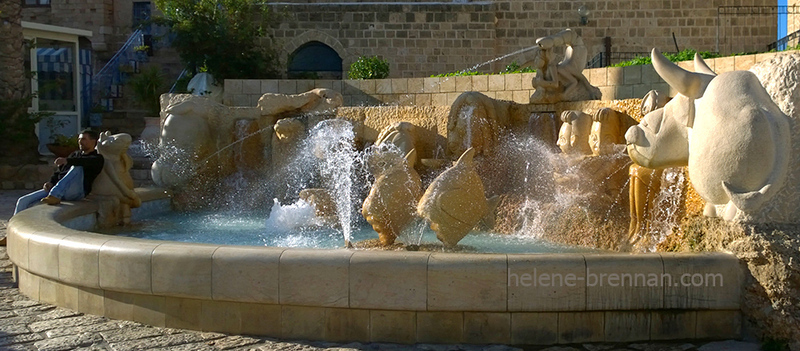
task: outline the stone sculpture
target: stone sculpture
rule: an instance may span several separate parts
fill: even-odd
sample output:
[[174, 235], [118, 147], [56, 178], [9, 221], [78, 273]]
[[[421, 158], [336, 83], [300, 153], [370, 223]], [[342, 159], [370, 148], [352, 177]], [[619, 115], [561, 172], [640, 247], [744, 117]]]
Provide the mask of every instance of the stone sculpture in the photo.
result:
[[490, 98], [483, 94], [476, 92], [467, 92], [460, 95], [451, 106], [450, 112], [447, 123], [447, 155], [453, 158], [464, 153], [468, 148], [474, 148], [477, 155], [491, 155], [498, 141], [500, 130], [510, 125], [509, 107], [507, 103]]
[[[630, 220], [628, 239], [628, 244], [634, 245], [642, 238], [641, 234], [648, 233], [650, 224], [649, 214], [654, 207], [655, 200], [661, 187], [661, 179], [663, 175], [663, 169], [653, 169], [644, 167], [634, 163], [629, 167], [629, 198]], [[667, 94], [662, 94], [655, 90], [650, 90], [641, 101], [640, 112], [644, 116], [657, 109], [663, 108], [667, 101]]]
[[187, 85], [187, 90], [191, 92], [193, 95], [210, 97], [214, 102], [222, 103], [223, 97], [223, 87], [220, 86], [214, 83], [215, 81], [214, 77], [210, 74], [206, 72], [201, 72], [192, 77], [192, 78]]
[[[396, 122], [381, 130], [375, 143], [376, 146], [387, 145], [392, 145], [397, 148], [402, 155], [408, 155], [415, 147], [417, 136], [416, 126], [408, 122]], [[414, 160], [409, 160], [409, 163], [416, 164], [417, 160], [417, 154], [415, 151], [413, 155]]]
[[[656, 72], [680, 94], [662, 108], [648, 114], [638, 126], [631, 127], [626, 134], [630, 157], [638, 164], [651, 168], [661, 168], [687, 164], [692, 183], [697, 192], [707, 203], [704, 213], [708, 216], [721, 216], [727, 220], [735, 220], [740, 213], [755, 214], [782, 188], [791, 155], [790, 125], [787, 117], [778, 107], [752, 72], [736, 71], [715, 75], [698, 55], [694, 56], [696, 73], [684, 70], [668, 60], [654, 48], [651, 56]], [[691, 142], [687, 139], [691, 128]], [[749, 220], [760, 221], [751, 216]]]
[[[278, 119], [292, 115], [327, 112], [341, 105], [343, 101], [342, 95], [330, 89], [314, 89], [305, 93], [292, 95], [282, 94], [265, 94], [260, 98], [256, 107], [232, 108], [215, 102], [209, 98], [185, 94], [179, 95], [164, 94], [162, 98], [163, 120], [159, 142], [162, 155], [152, 166], [151, 173], [154, 183], [159, 186], [173, 188], [182, 186], [200, 174], [217, 174], [221, 176], [229, 174], [233, 171], [232, 156], [226, 148], [234, 142], [234, 123], [241, 119], [258, 121], [258, 130], [265, 130]], [[270, 141], [267, 133], [263, 142], [266, 146]], [[214, 169], [219, 170], [214, 172], [204, 172], [203, 169]], [[226, 149], [226, 153], [217, 153]]]
[[[536, 39], [537, 46], [533, 65], [537, 72], [532, 84], [536, 90], [530, 99], [530, 103], [553, 103], [563, 101], [597, 100], [602, 96], [600, 90], [590, 84], [582, 72], [585, 68], [588, 56], [588, 51], [581, 38], [578, 34], [570, 29], [566, 29], [556, 34]], [[564, 47], [564, 56], [558, 63], [553, 51], [557, 47]]]
[[663, 169], [651, 169], [634, 164], [629, 167], [629, 176], [630, 182], [629, 195], [630, 223], [628, 235], [628, 243], [632, 245], [637, 243], [642, 236], [649, 231], [649, 213], [654, 207], [655, 200], [661, 187], [661, 179], [663, 175]]
[[338, 222], [338, 217], [336, 213], [336, 204], [331, 197], [327, 189], [321, 188], [309, 188], [301, 190], [298, 197], [315, 208], [315, 214], [322, 224], [333, 225]]
[[338, 92], [330, 89], [318, 88], [299, 94], [284, 94], [266, 93], [259, 99], [257, 105], [263, 116], [276, 116], [279, 118], [283, 117], [287, 114], [332, 112], [335, 109], [343, 105], [343, 96]]
[[399, 153], [391, 151], [378, 152], [372, 155], [369, 163], [373, 166], [369, 169], [375, 178], [375, 182], [364, 202], [362, 208], [362, 214], [367, 221], [379, 235], [380, 242], [384, 246], [392, 245], [399, 234], [414, 218], [416, 206], [422, 194], [422, 185], [420, 177], [414, 169], [414, 163], [417, 157], [416, 150], [412, 149], [404, 157]]
[[435, 231], [438, 239], [448, 247], [454, 246], [475, 227], [488, 212], [488, 204], [484, 194], [483, 184], [475, 169], [473, 162], [475, 150], [471, 148], [463, 153], [454, 166], [446, 170], [435, 179], [426, 190], [417, 207], [417, 214], [431, 222], [431, 229]]
[[790, 166], [784, 186], [761, 212], [753, 215], [759, 221], [786, 223], [800, 223], [800, 169], [800, 107], [797, 103], [800, 99], [800, 79], [797, 78], [800, 71], [800, 53], [794, 52], [788, 52], [776, 55], [771, 59], [757, 63], [749, 69], [758, 77], [773, 100], [779, 107], [791, 120], [791, 143], [792, 147]]
[[592, 117], [592, 124], [591, 131], [588, 142], [594, 156], [605, 155], [622, 152], [625, 147], [625, 141], [624, 136], [626, 131], [632, 126], [638, 124], [635, 120], [627, 114], [608, 108], [600, 108]]
[[134, 184], [129, 172], [133, 164], [131, 157], [126, 154], [133, 138], [126, 133], [112, 135], [107, 131], [99, 135], [97, 150], [105, 159], [103, 169], [94, 182], [90, 199], [100, 202], [97, 221], [99, 226], [104, 228], [119, 225], [130, 224], [131, 208], [138, 208], [141, 204], [141, 198], [133, 191]]
[[285, 166], [289, 159], [289, 155], [295, 154], [306, 133], [305, 125], [298, 118], [284, 118], [278, 120], [273, 127], [274, 131], [271, 143], [272, 149], [272, 157], [273, 169], [281, 169]]
[[[205, 97], [196, 97], [189, 95], [168, 106], [163, 110], [166, 115], [162, 123], [159, 147], [162, 151], [162, 156], [155, 160], [151, 168], [151, 176], [156, 185], [164, 187], [176, 187], [187, 182], [194, 173], [196, 163], [213, 152], [215, 148], [215, 142], [209, 125], [218, 126], [216, 119], [225, 107]], [[232, 127], [227, 131], [232, 133]]]
[[656, 90], [650, 90], [643, 98], [640, 106], [640, 110], [642, 117], [649, 113], [659, 108], [664, 107], [669, 99], [668, 94], [661, 93]]
[[592, 128], [592, 116], [583, 112], [574, 110], [568, 110], [563, 112], [561, 116], [562, 124], [559, 133], [557, 144], [564, 154], [585, 155], [592, 155], [592, 150], [588, 141]]

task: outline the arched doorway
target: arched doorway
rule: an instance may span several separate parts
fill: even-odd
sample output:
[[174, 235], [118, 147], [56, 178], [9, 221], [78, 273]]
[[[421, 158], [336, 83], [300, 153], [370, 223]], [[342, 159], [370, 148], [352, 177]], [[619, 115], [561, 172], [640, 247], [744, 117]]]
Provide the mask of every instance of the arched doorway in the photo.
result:
[[337, 52], [327, 45], [318, 41], [311, 41], [299, 47], [291, 54], [288, 67], [288, 77], [291, 79], [342, 79], [342, 59]]

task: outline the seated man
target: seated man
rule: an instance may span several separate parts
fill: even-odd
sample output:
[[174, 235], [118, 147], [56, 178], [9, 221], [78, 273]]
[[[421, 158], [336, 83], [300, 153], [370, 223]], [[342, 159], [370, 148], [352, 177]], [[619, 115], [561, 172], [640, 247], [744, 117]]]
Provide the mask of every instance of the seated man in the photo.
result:
[[37, 201], [51, 205], [58, 205], [62, 200], [71, 201], [80, 200], [92, 191], [92, 184], [103, 168], [105, 158], [97, 152], [96, 147], [99, 137], [97, 132], [88, 129], [81, 132], [78, 138], [80, 151], [75, 151], [66, 158], [60, 157], [53, 162], [58, 168], [49, 182], [45, 183], [42, 189], [19, 198], [16, 205], [15, 214], [29, 207]]

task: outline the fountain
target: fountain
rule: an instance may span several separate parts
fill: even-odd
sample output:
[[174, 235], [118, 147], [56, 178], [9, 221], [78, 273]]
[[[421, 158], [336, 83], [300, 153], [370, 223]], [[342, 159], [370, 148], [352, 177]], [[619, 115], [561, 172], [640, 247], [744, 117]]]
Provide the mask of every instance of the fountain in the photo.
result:
[[[163, 95], [161, 155], [151, 170], [159, 189], [136, 189], [142, 207], [130, 210], [134, 224], [175, 209], [213, 209], [212, 221], [174, 224], [199, 235], [205, 226], [248, 228], [230, 234], [228, 243], [163, 241], [165, 235], [146, 238], [89, 233], [97, 223], [98, 202], [35, 207], [13, 217], [9, 229], [9, 253], [23, 292], [33, 298], [85, 312], [161, 326], [328, 341], [383, 341], [403, 343], [481, 343], [543, 344], [740, 337], [743, 311], [745, 276], [736, 256], [722, 253], [690, 254], [655, 252], [686, 232], [679, 224], [694, 196], [687, 179], [695, 180], [692, 157], [699, 142], [688, 143], [691, 98], [710, 111], [697, 87], [722, 90], [707, 71], [669, 102], [654, 91], [640, 101], [562, 100], [595, 92], [572, 70], [564, 82], [547, 69], [569, 69], [558, 65], [551, 48], [562, 44], [579, 56], [582, 44], [571, 30], [541, 40], [537, 78], [533, 82], [547, 88], [532, 100], [563, 98], [557, 102], [522, 104], [492, 99], [478, 92], [463, 92], [448, 109], [391, 106], [342, 108], [342, 95], [324, 88], [297, 95], [266, 94], [255, 107], [231, 108], [200, 97]], [[792, 175], [769, 173], [798, 166], [787, 140], [778, 109], [762, 98], [767, 92], [743, 92], [776, 121], [770, 167], [753, 179], [730, 172], [722, 185], [733, 205], [718, 202], [702, 187], [696, 192], [712, 204], [706, 211], [732, 220], [784, 218], [794, 223], [785, 193], [797, 182]], [[226, 207], [246, 202], [262, 212], [227, 217]], [[689, 178], [682, 168], [648, 170], [689, 164]], [[759, 196], [772, 196], [782, 202], [758, 200]], [[232, 196], [222, 189], [241, 187]], [[667, 78], [676, 86], [686, 80]]]

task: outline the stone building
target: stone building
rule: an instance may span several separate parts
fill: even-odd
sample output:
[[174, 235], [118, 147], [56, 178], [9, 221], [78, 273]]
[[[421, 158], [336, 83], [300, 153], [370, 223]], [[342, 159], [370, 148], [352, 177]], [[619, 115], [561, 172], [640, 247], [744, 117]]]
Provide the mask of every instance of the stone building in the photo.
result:
[[468, 1], [371, 1], [365, 4], [354, 1], [325, 1], [288, 0], [270, 6], [276, 11], [286, 14], [284, 22], [273, 32], [289, 59], [303, 58], [308, 53], [320, 57], [320, 44], [324, 44], [341, 59], [344, 70], [361, 55], [377, 55], [389, 60], [392, 77], [416, 77], [475, 68], [481, 71], [497, 71], [518, 57], [511, 56], [488, 64], [484, 63], [534, 45], [536, 38], [553, 34], [564, 28], [572, 28], [581, 34], [592, 58], [601, 53], [623, 58], [648, 51], [654, 46], [666, 52], [688, 48], [726, 53], [757, 51], [765, 51], [768, 45], [776, 40], [777, 32], [776, 2], [764, 0], [687, 0], [677, 1], [655, 0], [603, 0]]
[[[756, 0], [511, 0], [408, 0], [402, 1], [374, 0], [367, 2], [340, 0], [282, 0], [266, 5], [282, 15], [282, 23], [277, 24], [273, 34], [286, 59], [286, 67], [293, 73], [312, 71], [322, 78], [342, 76], [352, 62], [362, 55], [375, 55], [388, 59], [392, 77], [416, 77], [475, 68], [481, 71], [499, 71], [507, 64], [520, 58], [516, 56], [502, 57], [535, 44], [535, 39], [571, 27], [581, 34], [592, 58], [610, 52], [612, 60], [646, 52], [655, 47], [667, 52], [685, 48], [726, 53], [766, 50], [767, 45], [775, 41], [777, 34], [776, 0]], [[153, 6], [150, 1], [98, 0], [75, 1], [63, 0], [21, 0], [26, 6], [23, 11], [23, 20], [93, 31], [91, 45], [100, 61], [111, 56], [125, 40], [137, 18], [150, 13]], [[788, 26], [794, 28], [794, 19]]]

